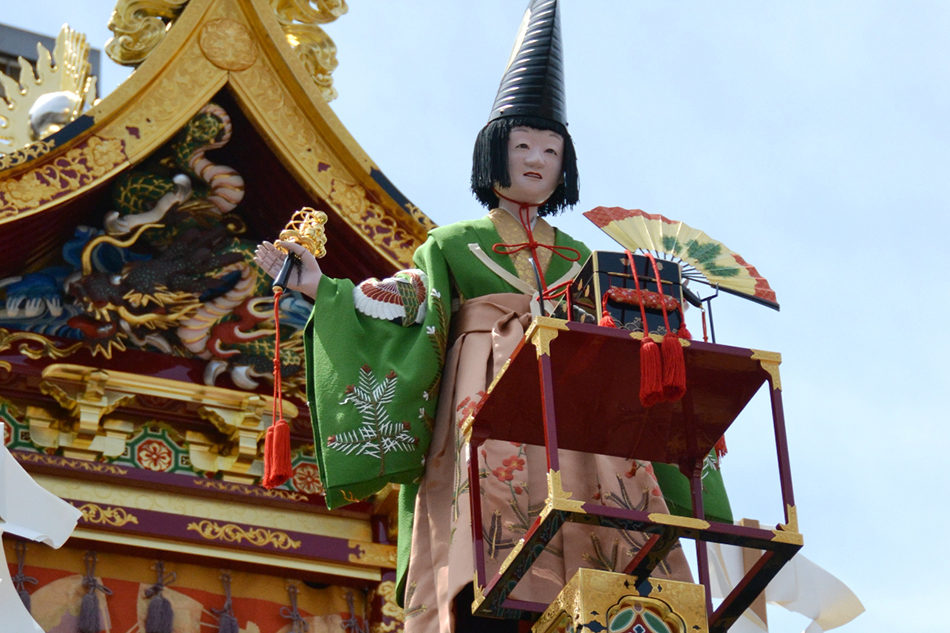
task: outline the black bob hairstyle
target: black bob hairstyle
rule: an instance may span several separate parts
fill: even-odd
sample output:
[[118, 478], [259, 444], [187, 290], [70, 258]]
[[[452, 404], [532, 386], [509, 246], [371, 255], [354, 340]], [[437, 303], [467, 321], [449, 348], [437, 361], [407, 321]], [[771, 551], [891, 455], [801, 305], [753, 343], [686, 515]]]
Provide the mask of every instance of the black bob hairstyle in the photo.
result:
[[519, 126], [554, 131], [564, 138], [561, 181], [550, 197], [538, 209], [538, 216], [554, 215], [577, 203], [579, 196], [579, 188], [575, 149], [566, 128], [563, 124], [546, 119], [530, 116], [511, 116], [496, 119], [488, 123], [478, 134], [473, 153], [471, 188], [477, 199], [485, 206], [490, 209], [498, 206], [499, 200], [493, 189], [496, 183], [503, 188], [511, 185], [508, 167], [508, 143], [511, 129]]

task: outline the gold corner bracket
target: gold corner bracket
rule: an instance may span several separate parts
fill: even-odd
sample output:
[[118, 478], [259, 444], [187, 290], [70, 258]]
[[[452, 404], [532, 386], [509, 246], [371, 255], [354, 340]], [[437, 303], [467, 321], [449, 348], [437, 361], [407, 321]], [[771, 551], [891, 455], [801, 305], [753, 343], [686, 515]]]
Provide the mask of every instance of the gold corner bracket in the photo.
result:
[[763, 370], [769, 374], [773, 390], [782, 391], [779, 367], [781, 363], [781, 353], [753, 349], [751, 358], [758, 361]]
[[549, 317], [536, 317], [530, 326], [526, 335], [527, 339], [534, 345], [538, 357], [545, 356], [550, 356], [550, 343], [558, 336], [559, 332], [568, 330], [567, 322], [563, 320]]

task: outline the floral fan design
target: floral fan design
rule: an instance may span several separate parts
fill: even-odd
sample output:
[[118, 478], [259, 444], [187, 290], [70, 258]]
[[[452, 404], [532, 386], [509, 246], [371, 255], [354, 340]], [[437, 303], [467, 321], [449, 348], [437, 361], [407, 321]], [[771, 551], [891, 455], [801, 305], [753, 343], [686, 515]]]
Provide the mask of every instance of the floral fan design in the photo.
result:
[[765, 278], [739, 255], [701, 231], [678, 221], [671, 220], [660, 214], [650, 214], [638, 209], [629, 210], [618, 207], [598, 207], [584, 213], [586, 217], [629, 251], [649, 251], [656, 257], [681, 264], [683, 277], [698, 281], [778, 310], [779, 306], [774, 292]]

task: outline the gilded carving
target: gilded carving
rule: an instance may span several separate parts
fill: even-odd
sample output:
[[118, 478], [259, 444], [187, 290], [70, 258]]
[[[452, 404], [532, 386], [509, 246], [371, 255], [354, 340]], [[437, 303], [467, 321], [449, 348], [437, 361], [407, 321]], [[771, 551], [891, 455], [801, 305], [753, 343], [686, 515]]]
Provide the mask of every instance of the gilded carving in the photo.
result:
[[[201, 463], [201, 455], [209, 454], [213, 446], [220, 452], [234, 453], [225, 466], [237, 474], [246, 476], [249, 483], [260, 474], [251, 472], [258, 461], [259, 440], [266, 426], [266, 420], [273, 405], [272, 398], [230, 389], [112, 370], [106, 371], [93, 367], [58, 363], [49, 365], [42, 372], [41, 391], [54, 398], [77, 422], [70, 431], [81, 437], [66, 438], [70, 447], [94, 452], [97, 446], [89, 438], [108, 436], [116, 437], [133, 432], [131, 425], [121, 426], [119, 421], [104, 420], [106, 416], [141, 394], [157, 396], [174, 401], [182, 401], [198, 407], [201, 416], [212, 421], [226, 437], [224, 441], [212, 439], [193, 431], [187, 433], [192, 462], [197, 469], [217, 471], [218, 467], [209, 468]], [[289, 420], [298, 416], [298, 408], [291, 402], [284, 402], [283, 409]], [[44, 428], [59, 427], [61, 423], [51, 420]], [[65, 440], [57, 434], [59, 443]], [[227, 451], [222, 447], [228, 443]]]
[[188, 0], [118, 0], [107, 27], [115, 34], [106, 44], [105, 51], [112, 60], [122, 65], [135, 66], [142, 62], [163, 39], [169, 26], [182, 11]]
[[233, 20], [225, 18], [219, 18], [210, 21], [202, 27], [199, 37], [199, 45], [202, 51], [211, 62], [220, 68], [232, 71], [239, 71], [250, 67], [257, 60], [258, 50], [253, 38], [246, 27], [242, 24]]
[[370, 633], [389, 633], [393, 631], [402, 630], [402, 626], [404, 621], [404, 610], [397, 604], [396, 597], [396, 584], [392, 581], [383, 581], [377, 587], [375, 591], [376, 597], [379, 603], [381, 615], [380, 621], [371, 623]]
[[24, 213], [35, 212], [52, 201], [71, 194], [101, 178], [125, 163], [124, 143], [117, 139], [108, 139], [93, 135], [63, 154], [54, 158], [19, 176], [0, 180], [0, 222]]
[[2, 154], [0, 154], [0, 171], [4, 170], [17, 165], [24, 164], [47, 153], [55, 145], [50, 141], [40, 140], [28, 144], [14, 151]]
[[697, 633], [708, 631], [703, 585], [655, 578], [651, 578], [644, 593], [634, 588], [629, 575], [583, 568], [577, 571], [557, 597], [537, 621], [531, 631], [538, 633], [565, 633], [569, 631], [631, 631], [666, 630], [675, 633], [690, 631]]
[[204, 539], [214, 541], [221, 541], [229, 543], [241, 543], [245, 542], [260, 547], [270, 545], [284, 550], [301, 548], [301, 542], [292, 538], [286, 533], [281, 531], [262, 528], [245, 528], [232, 523], [218, 523], [207, 519], [197, 522], [188, 523], [187, 530], [196, 532]]
[[[78, 117], [94, 103], [96, 78], [91, 74], [91, 66], [88, 60], [89, 48], [85, 35], [64, 25], [57, 36], [53, 54], [41, 45], [37, 45], [38, 58], [34, 75], [34, 67], [21, 56], [19, 82], [0, 72], [0, 81], [5, 91], [5, 99], [0, 99], [7, 107], [0, 110], [0, 153], [16, 149], [54, 133]], [[33, 155], [39, 144], [26, 154]], [[14, 165], [25, 157], [22, 153]]]
[[267, 114], [267, 120], [262, 122], [271, 127], [271, 134], [285, 145], [285, 154], [293, 158], [297, 170], [316, 185], [319, 195], [333, 204], [334, 208], [351, 226], [364, 235], [378, 251], [399, 266], [409, 266], [415, 249], [426, 239], [425, 228], [414, 217], [411, 224], [397, 223], [390, 212], [371, 200], [365, 187], [340, 178], [336, 160], [327, 146], [316, 133], [311, 122], [292, 99], [288, 98], [285, 87], [277, 81], [271, 72], [256, 72], [256, 67], [244, 73], [233, 76], [231, 80], [245, 90], [258, 111]]
[[134, 515], [121, 508], [105, 506], [100, 506], [93, 503], [86, 503], [78, 508], [82, 512], [84, 522], [115, 527], [122, 527], [128, 524], [139, 524], [138, 518]]
[[344, 0], [322, 0], [314, 5], [310, 0], [271, 0], [272, 7], [284, 33], [287, 41], [302, 61], [317, 85], [324, 100], [330, 101], [336, 97], [337, 93], [333, 87], [331, 73], [338, 66], [336, 45], [319, 25], [333, 21], [346, 12], [348, 8]]
[[[83, 345], [78, 343], [62, 348], [56, 346], [54, 342], [39, 334], [24, 332], [12, 332], [0, 327], [0, 351], [8, 349], [20, 341], [17, 351], [28, 358], [35, 360], [45, 357], [56, 359], [71, 355]], [[40, 348], [32, 347], [29, 343], [36, 343]]]
[[256, 486], [249, 486], [218, 480], [196, 477], [191, 479], [193, 484], [200, 487], [223, 492], [248, 495], [256, 497], [288, 500], [293, 501], [305, 501], [308, 499], [307, 495], [284, 489], [273, 489], [269, 490]]
[[378, 204], [370, 200], [366, 190], [363, 186], [334, 177], [330, 184], [329, 201], [335, 205], [346, 219], [373, 243], [387, 251], [401, 263], [407, 263], [411, 261], [412, 254], [418, 245], [417, 239], [398, 226], [394, 219]]

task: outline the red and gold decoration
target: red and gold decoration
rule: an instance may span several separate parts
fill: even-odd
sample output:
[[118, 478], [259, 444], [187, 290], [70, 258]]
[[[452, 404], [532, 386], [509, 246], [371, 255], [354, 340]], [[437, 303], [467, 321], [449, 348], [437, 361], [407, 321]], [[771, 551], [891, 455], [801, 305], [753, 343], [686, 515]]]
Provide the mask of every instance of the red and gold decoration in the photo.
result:
[[[285, 248], [277, 246], [287, 254], [283, 267], [273, 284], [275, 340], [274, 353], [274, 405], [272, 425], [267, 429], [265, 441], [265, 468], [262, 484], [265, 488], [271, 489], [284, 483], [293, 476], [290, 449], [290, 429], [283, 415], [280, 344], [280, 301], [288, 275], [294, 274], [294, 268], [300, 265], [296, 254], [289, 252]], [[303, 207], [295, 212], [279, 237], [280, 242], [293, 242], [303, 247], [316, 258], [323, 258], [326, 254], [325, 246], [326, 242], [324, 227], [327, 220], [326, 214], [309, 207]]]

